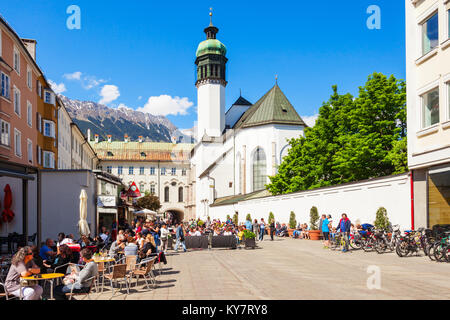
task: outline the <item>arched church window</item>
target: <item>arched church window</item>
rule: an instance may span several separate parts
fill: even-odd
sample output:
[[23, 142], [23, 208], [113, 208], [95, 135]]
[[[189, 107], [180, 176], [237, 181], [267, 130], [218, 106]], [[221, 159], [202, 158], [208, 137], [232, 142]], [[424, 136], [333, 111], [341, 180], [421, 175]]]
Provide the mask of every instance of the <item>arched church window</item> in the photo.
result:
[[165, 202], [169, 202], [169, 188], [167, 185], [164, 190], [164, 200]]
[[255, 191], [264, 189], [264, 184], [265, 186], [267, 178], [266, 163], [266, 157], [263, 149], [259, 147], [258, 147], [254, 154], [253, 159], [253, 191]]
[[183, 202], [183, 187], [179, 187], [178, 192], [178, 202]]

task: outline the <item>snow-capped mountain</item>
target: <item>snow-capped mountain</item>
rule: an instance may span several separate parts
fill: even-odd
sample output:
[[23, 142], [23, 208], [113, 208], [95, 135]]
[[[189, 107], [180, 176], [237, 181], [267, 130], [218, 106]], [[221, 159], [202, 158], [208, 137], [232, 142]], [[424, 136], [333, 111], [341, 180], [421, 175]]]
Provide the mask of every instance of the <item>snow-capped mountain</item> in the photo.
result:
[[112, 140], [123, 140], [126, 133], [132, 141], [137, 140], [139, 136], [143, 136], [146, 141], [165, 142], [171, 142], [174, 136], [178, 142], [192, 143], [191, 137], [182, 133], [178, 129], [170, 120], [163, 116], [156, 116], [146, 113], [141, 112], [122, 106], [116, 109], [108, 107], [104, 105], [89, 101], [73, 100], [62, 95], [58, 95], [62, 101], [73, 120], [80, 128], [86, 136], [87, 129], [91, 129], [91, 135], [99, 134], [101, 140], [107, 140], [107, 134], [112, 135]]

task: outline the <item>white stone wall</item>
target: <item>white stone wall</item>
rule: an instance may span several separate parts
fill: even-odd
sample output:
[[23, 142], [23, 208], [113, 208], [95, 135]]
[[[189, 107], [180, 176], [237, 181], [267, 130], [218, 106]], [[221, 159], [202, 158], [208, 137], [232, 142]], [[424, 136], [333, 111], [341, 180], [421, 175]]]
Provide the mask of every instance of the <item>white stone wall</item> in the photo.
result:
[[225, 127], [225, 88], [222, 84], [208, 83], [199, 86], [198, 91], [198, 132], [197, 136], [200, 140], [206, 130], [207, 135], [217, 137], [221, 136], [222, 132]]
[[42, 171], [42, 178], [42, 240], [49, 238], [56, 239], [58, 233], [63, 232], [67, 234], [73, 233], [77, 239], [80, 236], [78, 232], [79, 210], [79, 197], [82, 189], [86, 190], [88, 197], [87, 219], [91, 232], [91, 236], [95, 235], [96, 197], [96, 180], [93, 172], [87, 171]]
[[309, 212], [312, 206], [316, 206], [320, 214], [331, 214], [333, 218], [333, 226], [337, 225], [342, 213], [347, 213], [350, 220], [354, 223], [373, 223], [377, 209], [382, 206], [387, 209], [389, 219], [394, 224], [400, 224], [403, 229], [409, 229], [411, 225], [411, 211], [410, 182], [408, 174], [403, 174], [373, 180], [320, 189], [245, 201], [232, 205], [209, 207], [209, 214], [211, 219], [218, 218], [225, 221], [227, 215], [233, 216], [235, 211], [239, 212], [239, 222], [244, 222], [247, 214], [251, 214], [252, 219], [259, 219], [264, 218], [267, 223], [269, 212], [273, 212], [276, 221], [282, 223], [288, 223], [291, 211], [295, 212], [297, 222], [310, 224]]

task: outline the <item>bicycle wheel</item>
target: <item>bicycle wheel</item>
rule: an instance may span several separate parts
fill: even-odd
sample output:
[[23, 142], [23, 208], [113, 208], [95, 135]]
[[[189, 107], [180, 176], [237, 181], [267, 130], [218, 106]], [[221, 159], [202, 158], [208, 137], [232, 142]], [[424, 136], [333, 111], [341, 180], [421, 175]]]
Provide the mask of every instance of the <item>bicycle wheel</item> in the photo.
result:
[[331, 238], [330, 243], [330, 249], [334, 251], [337, 249], [338, 245], [338, 244], [340, 241], [338, 236], [333, 237], [335, 238]]
[[396, 247], [396, 252], [399, 257], [404, 257], [409, 254], [408, 243], [406, 241], [402, 241], [398, 243]]
[[370, 252], [374, 250], [374, 244], [375, 244], [373, 239], [371, 238], [370, 238], [366, 240], [363, 246], [364, 247], [362, 247], [365, 252]]
[[356, 240], [353, 238], [354, 239], [350, 239], [350, 247], [353, 249], [358, 250], [362, 248], [362, 241], [360, 240]]
[[450, 245], [447, 245], [444, 250], [444, 254], [445, 260], [446, 262], [450, 262]]
[[377, 253], [380, 254], [384, 253], [386, 251], [387, 247], [387, 246], [384, 239], [378, 239], [375, 243], [374, 247]]
[[434, 256], [436, 260], [436, 261], [441, 262], [445, 260], [444, 249], [446, 246], [440, 243], [435, 247], [434, 252]]
[[436, 261], [434, 254], [434, 249], [437, 244], [438, 246], [438, 243], [432, 243], [434, 244], [429, 244], [427, 248], [428, 256], [430, 260], [435, 261]]

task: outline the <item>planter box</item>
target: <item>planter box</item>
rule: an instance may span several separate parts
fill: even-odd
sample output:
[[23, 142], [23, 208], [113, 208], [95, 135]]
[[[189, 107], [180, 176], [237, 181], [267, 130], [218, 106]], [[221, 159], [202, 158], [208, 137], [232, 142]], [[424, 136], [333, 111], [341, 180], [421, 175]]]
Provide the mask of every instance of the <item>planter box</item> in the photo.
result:
[[320, 240], [320, 231], [318, 230], [310, 230], [309, 232], [310, 240]]
[[256, 243], [255, 239], [244, 239], [245, 247], [246, 248], [254, 248], [256, 247]]

